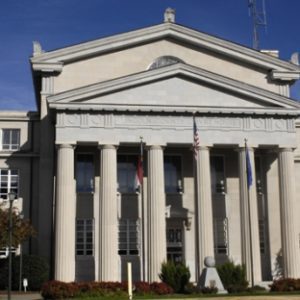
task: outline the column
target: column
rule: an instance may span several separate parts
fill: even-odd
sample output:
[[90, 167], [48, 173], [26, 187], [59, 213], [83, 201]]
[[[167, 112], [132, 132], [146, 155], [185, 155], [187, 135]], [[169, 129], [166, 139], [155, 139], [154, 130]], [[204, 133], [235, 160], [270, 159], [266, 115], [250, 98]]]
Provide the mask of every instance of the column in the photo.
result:
[[252, 185], [248, 188], [247, 180], [246, 157], [246, 150], [244, 147], [239, 149], [239, 161], [240, 191], [241, 237], [242, 258], [242, 262], [246, 267], [246, 271], [247, 279], [251, 284], [255, 284], [261, 282], [261, 267], [260, 252], [258, 218], [257, 196], [256, 189], [255, 167], [254, 156], [254, 152], [253, 148], [248, 147], [248, 151], [251, 165], [252, 177]]
[[161, 270], [161, 263], [166, 260], [166, 231], [165, 208], [165, 198], [163, 154], [163, 150], [161, 146], [150, 146], [148, 153], [148, 225], [148, 282], [159, 281], [159, 274]]
[[119, 281], [120, 269], [118, 251], [118, 237], [117, 196], [117, 150], [115, 146], [111, 145], [105, 145], [101, 147], [100, 172], [100, 184], [99, 223], [99, 281]]
[[212, 205], [211, 190], [211, 185], [210, 162], [210, 153], [208, 147], [201, 146], [197, 150], [197, 158], [195, 159], [196, 183], [195, 189], [196, 193], [196, 228], [197, 260], [197, 272], [198, 280], [204, 267], [204, 261], [205, 257], [209, 256], [214, 257], [213, 221]]
[[280, 149], [278, 157], [279, 174], [280, 194], [281, 231], [282, 239], [283, 268], [284, 275], [285, 277], [298, 278], [300, 275], [299, 270], [299, 259], [298, 236], [295, 224], [296, 201], [295, 192], [294, 156], [292, 149], [288, 148]]
[[[75, 280], [75, 230], [76, 208], [76, 199], [74, 173], [74, 146], [67, 144], [58, 145], [57, 156], [57, 167], [56, 190], [56, 203], [55, 226], [55, 279], [61, 281], [70, 282]], [[43, 212], [47, 214], [49, 212]]]

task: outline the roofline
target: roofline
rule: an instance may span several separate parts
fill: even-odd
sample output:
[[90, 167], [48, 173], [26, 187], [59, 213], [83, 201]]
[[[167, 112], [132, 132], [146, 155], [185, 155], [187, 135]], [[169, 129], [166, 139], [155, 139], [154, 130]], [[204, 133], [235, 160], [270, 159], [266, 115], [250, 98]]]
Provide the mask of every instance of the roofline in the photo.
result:
[[250, 85], [214, 73], [189, 65], [181, 63], [177, 63], [175, 64], [156, 69], [145, 71], [127, 76], [98, 83], [52, 95], [47, 96], [50, 107], [54, 107], [63, 103], [66, 104], [65, 101], [69, 103], [73, 101], [95, 97], [140, 85], [170, 77], [179, 76], [185, 76], [191, 79], [201, 81], [207, 84], [213, 85], [250, 98], [259, 99], [263, 101], [277, 105], [285, 105], [296, 109], [300, 109], [300, 104], [297, 102], [281, 95]]
[[3, 111], [5, 110], [1, 110], [0, 113], [0, 121], [34, 121], [39, 120], [39, 116], [38, 112], [34, 111], [25, 111], [9, 110]]
[[188, 43], [197, 47], [203, 48], [255, 65], [268, 70], [273, 69], [280, 71], [291, 71], [300, 72], [300, 67], [294, 64], [241, 45], [180, 25], [172, 23], [163, 23], [161, 24], [111, 36], [75, 45], [52, 51], [39, 54], [31, 58], [31, 62], [34, 70], [43, 70], [45, 64], [48, 70], [51, 63], [56, 67], [56, 71], [65, 63], [112, 51], [120, 50], [125, 47], [132, 46], [147, 42], [164, 38], [172, 38]]
[[203, 107], [191, 106], [188, 107], [184, 106], [164, 106], [154, 105], [156, 106], [148, 105], [131, 105], [129, 109], [128, 104], [118, 104], [114, 105], [110, 104], [86, 104], [78, 108], [78, 105], [74, 104], [69, 104], [64, 103], [60, 104], [49, 104], [50, 108], [54, 108], [58, 111], [93, 111], [97, 112], [102, 111], [106, 112], [147, 113], [157, 112], [162, 113], [184, 113], [193, 114], [224, 115], [256, 115], [285, 116], [290, 116], [296, 118], [300, 117], [300, 109], [293, 109], [259, 108], [251, 108], [246, 110], [242, 108], [238, 107], [213, 107], [207, 106]]

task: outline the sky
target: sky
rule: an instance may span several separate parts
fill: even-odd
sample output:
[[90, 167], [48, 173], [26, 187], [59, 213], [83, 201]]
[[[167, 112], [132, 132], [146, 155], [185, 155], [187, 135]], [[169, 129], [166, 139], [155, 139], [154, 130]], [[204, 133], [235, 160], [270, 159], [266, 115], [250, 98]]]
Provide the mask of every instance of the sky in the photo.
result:
[[[176, 23], [252, 48], [252, 20], [249, 14], [248, 0], [0, 0], [0, 109], [21, 110], [36, 110], [29, 59], [32, 54], [32, 41], [39, 41], [43, 49], [47, 51], [111, 35], [158, 24], [163, 22], [163, 14], [166, 8], [170, 7], [176, 9]], [[265, 0], [266, 10], [267, 27], [259, 30], [260, 49], [275, 49], [280, 51], [280, 58], [289, 61], [293, 52], [300, 52], [300, 0]], [[300, 85], [298, 82], [292, 89], [292, 98], [300, 101]], [[263, 0], [255, 0], [259, 3]]]

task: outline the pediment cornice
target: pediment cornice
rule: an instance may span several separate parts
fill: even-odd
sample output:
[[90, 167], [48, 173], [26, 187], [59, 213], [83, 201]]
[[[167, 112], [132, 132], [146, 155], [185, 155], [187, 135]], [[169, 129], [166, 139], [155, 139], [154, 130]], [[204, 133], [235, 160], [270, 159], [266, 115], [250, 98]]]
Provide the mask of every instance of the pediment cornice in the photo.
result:
[[294, 64], [287, 62], [250, 48], [201, 32], [177, 24], [169, 23], [164, 23], [158, 25], [112, 36], [80, 44], [40, 54], [31, 58], [31, 62], [34, 70], [36, 70], [45, 63], [69, 63], [73, 61], [80, 60], [105, 53], [119, 50], [141, 44], [157, 40], [168, 38], [185, 43], [194, 47], [205, 49], [231, 58], [240, 61], [268, 70], [275, 70], [287, 72], [289, 71], [300, 72], [300, 67]]
[[[232, 108], [226, 108], [226, 103], [223, 107], [215, 108], [217, 107], [190, 106], [186, 105], [169, 107], [157, 105], [149, 105], [145, 102], [138, 105], [124, 105], [118, 102], [110, 103], [104, 103], [100, 101], [93, 101], [92, 99], [98, 98], [104, 95], [111, 94], [122, 91], [164, 80], [170, 78], [176, 77], [188, 80], [223, 90], [228, 93], [232, 93], [244, 98], [252, 99], [273, 107], [263, 108], [273, 113], [273, 111], [294, 113], [298, 114], [300, 107], [299, 103], [288, 98], [259, 88], [189, 65], [180, 63], [127, 76], [71, 90], [57, 94], [51, 95], [47, 98], [50, 108], [63, 109], [93, 109], [118, 110], [122, 111], [126, 110], [181, 111], [198, 111], [202, 110], [221, 111], [227, 112], [232, 111], [240, 113], [246, 110], [240, 107]], [[256, 108], [255, 111], [260, 114], [261, 109]]]

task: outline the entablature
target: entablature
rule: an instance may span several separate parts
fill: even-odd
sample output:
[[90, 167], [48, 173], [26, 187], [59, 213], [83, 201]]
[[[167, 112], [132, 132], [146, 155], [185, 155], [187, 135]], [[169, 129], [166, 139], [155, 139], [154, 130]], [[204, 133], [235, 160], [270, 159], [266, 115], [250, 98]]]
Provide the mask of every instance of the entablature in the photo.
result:
[[[178, 115], [152, 114], [93, 113], [77, 112], [76, 113], [68, 112], [57, 112], [56, 125], [56, 138], [58, 142], [68, 141], [105, 143], [105, 140], [115, 144], [126, 143], [139, 143], [141, 135], [148, 143], [159, 144], [180, 144], [185, 145], [193, 142], [193, 114]], [[204, 145], [209, 145], [220, 144], [224, 145], [241, 144], [246, 137], [252, 144], [263, 145], [281, 145], [292, 147], [296, 147], [296, 138], [295, 117], [291, 116], [247, 116], [197, 114], [195, 119], [199, 132], [201, 143]]]

